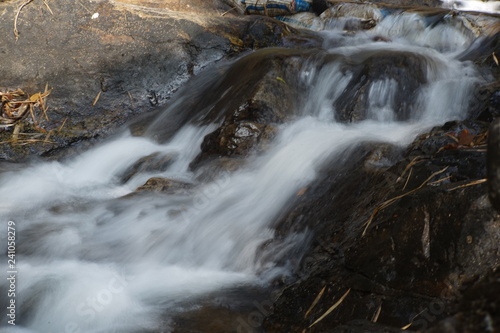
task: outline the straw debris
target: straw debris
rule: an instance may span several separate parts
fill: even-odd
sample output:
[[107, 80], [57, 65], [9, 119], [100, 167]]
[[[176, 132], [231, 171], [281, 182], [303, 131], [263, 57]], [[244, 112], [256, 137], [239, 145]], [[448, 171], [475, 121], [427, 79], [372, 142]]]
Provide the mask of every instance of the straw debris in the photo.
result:
[[[46, 139], [40, 140], [32, 137], [39, 137], [47, 134], [47, 131], [40, 127], [42, 121], [50, 121], [47, 112], [47, 98], [50, 94], [50, 91], [46, 85], [44, 93], [40, 92], [30, 95], [20, 89], [0, 92], [0, 132], [12, 130], [12, 134], [10, 140], [2, 141], [0, 143], [29, 143], [34, 142], [47, 141]], [[25, 133], [21, 132], [26, 127], [34, 128], [38, 133]]]
[[310, 328], [318, 323], [322, 320], [340, 305], [344, 300], [350, 292], [351, 289], [349, 288], [345, 294], [331, 307], [320, 317], [309, 326], [308, 328]]
[[326, 289], [326, 285], [325, 285], [316, 297], [315, 299], [309, 308], [306, 312], [304, 316], [305, 320], [311, 312], [319, 301], [324, 293]]
[[[406, 196], [416, 192], [424, 187], [429, 184], [430, 180], [436, 176], [446, 171], [449, 167], [446, 167], [434, 173], [430, 176], [420, 185], [416, 188], [409, 191], [403, 194], [390, 199], [385, 201], [376, 207], [369, 218], [365, 225], [364, 229], [362, 233], [362, 237], [364, 237], [367, 231], [373, 220], [378, 213], [380, 211], [386, 208], [394, 203], [400, 199]], [[441, 179], [432, 183], [437, 183], [445, 179]]]

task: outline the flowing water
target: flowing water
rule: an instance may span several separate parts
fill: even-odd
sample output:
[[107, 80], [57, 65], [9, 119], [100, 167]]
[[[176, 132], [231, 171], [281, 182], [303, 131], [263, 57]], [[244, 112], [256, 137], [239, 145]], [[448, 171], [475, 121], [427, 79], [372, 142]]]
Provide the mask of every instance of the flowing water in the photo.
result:
[[[35, 163], [0, 172], [0, 219], [5, 230], [7, 221], [15, 221], [17, 250], [16, 327], [9, 327], [5, 313], [0, 320], [4, 332], [169, 332], [168, 321], [170, 315], [186, 310], [188, 302], [209, 293], [235, 286], [265, 285], [272, 279], [288, 274], [287, 253], [307, 240], [308, 234], [291, 235], [263, 257], [259, 253], [262, 244], [273, 238], [272, 221], [299, 190], [315, 179], [317, 171], [325, 162], [352, 145], [365, 141], [389, 142], [398, 145], [408, 144], [421, 131], [449, 120], [464, 118], [473, 85], [480, 81], [472, 64], [459, 61], [458, 56], [474, 41], [474, 37], [453, 21], [432, 25], [416, 14], [387, 16], [373, 31], [347, 35], [336, 29], [323, 32], [324, 47], [333, 59], [318, 67], [313, 56], [296, 77], [308, 87], [300, 98], [299, 115], [278, 126], [278, 134], [264, 154], [255, 155], [238, 171], [220, 174], [204, 181], [195, 177], [188, 166], [199, 152], [203, 137], [217, 128], [220, 120], [197, 122], [186, 119], [178, 122], [170, 135], [159, 142], [153, 139], [161, 126], [153, 124], [146, 137], [134, 137], [127, 131], [70, 160]], [[401, 54], [417, 56], [425, 65], [425, 80], [413, 91], [401, 91], [400, 78], [383, 74], [366, 85], [366, 119], [347, 123], [338, 122], [335, 109], [357, 75], [346, 65], [361, 62], [370, 55]], [[193, 189], [165, 195], [126, 196], [152, 176], [169, 178], [193, 184]], [[174, 161], [165, 171], [138, 173], [124, 183], [119, 181], [124, 172], [139, 159], [153, 153], [175, 156]], [[228, 91], [213, 91], [210, 98], [188, 89], [178, 92], [177, 101], [200, 99], [205, 111], [212, 109]], [[401, 120], [396, 110], [401, 93], [414, 96], [409, 115]], [[174, 102], [165, 112], [164, 119], [183, 110], [184, 103]], [[0, 298], [3, 310], [8, 301], [4, 292], [9, 286], [3, 277]], [[207, 75], [201, 74], [194, 80], [194, 86], [212, 84]], [[393, 42], [373, 42], [374, 36], [383, 36]], [[6, 273], [7, 258], [3, 257], [0, 268]], [[8, 244], [3, 230], [1, 244]]]

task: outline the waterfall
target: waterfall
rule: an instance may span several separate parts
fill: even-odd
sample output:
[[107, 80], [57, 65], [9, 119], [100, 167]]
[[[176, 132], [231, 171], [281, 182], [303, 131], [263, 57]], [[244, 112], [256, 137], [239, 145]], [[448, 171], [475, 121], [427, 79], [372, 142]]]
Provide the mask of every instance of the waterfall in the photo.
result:
[[[0, 221], [15, 221], [17, 240], [17, 325], [2, 332], [149, 332], [168, 331], [168, 315], [184, 310], [187, 301], [230, 286], [265, 285], [272, 279], [289, 273], [284, 255], [307, 240], [307, 234], [291, 234], [265, 260], [258, 255], [260, 246], [274, 237], [272, 223], [290, 199], [315, 179], [322, 165], [355, 144], [368, 141], [407, 145], [422, 131], [450, 120], [465, 119], [469, 98], [474, 86], [480, 79], [471, 63], [458, 61], [457, 57], [473, 42], [474, 37], [454, 22], [432, 25], [416, 13], [401, 15], [388, 15], [371, 31], [347, 35], [336, 28], [322, 32], [324, 43], [321, 57], [311, 56], [296, 77], [306, 87], [300, 99], [298, 115], [277, 126], [277, 134], [264, 153], [251, 155], [244, 165], [233, 172], [222, 172], [207, 179], [199, 178], [188, 166], [198, 154], [204, 137], [220, 126], [220, 118], [204, 119], [204, 113], [211, 112], [222, 99], [229, 99], [227, 89], [214, 91], [209, 97], [200, 92], [211, 91], [214, 73], [225, 73], [250, 57], [259, 57], [260, 51], [206, 74], [202, 73], [190, 83], [201, 90], [182, 89], [161, 117], [168, 122], [170, 116], [175, 126], [162, 140], [155, 140], [163, 125], [154, 124], [146, 136], [134, 137], [127, 130], [73, 159], [60, 161], [39, 161], [0, 171]], [[152, 177], [169, 178], [189, 185], [186, 189], [172, 193], [128, 195]], [[123, 174], [140, 159], [153, 153], [172, 157], [173, 162], [161, 171], [144, 171], [123, 179]], [[186, 100], [204, 105], [196, 112], [184, 110]], [[375, 67], [380, 59], [391, 59], [382, 72]], [[9, 289], [5, 277], [0, 283], [2, 290]], [[191, 118], [173, 118], [185, 111]], [[407, 71], [397, 66], [410, 60]], [[8, 303], [3, 292], [0, 298], [2, 306]], [[274, 54], [286, 54], [287, 50], [273, 50]], [[375, 41], [378, 35], [391, 42]], [[5, 328], [8, 319], [4, 316], [0, 321]], [[2, 271], [6, 272], [6, 260], [2, 259]], [[1, 244], [8, 244], [2, 231]]]

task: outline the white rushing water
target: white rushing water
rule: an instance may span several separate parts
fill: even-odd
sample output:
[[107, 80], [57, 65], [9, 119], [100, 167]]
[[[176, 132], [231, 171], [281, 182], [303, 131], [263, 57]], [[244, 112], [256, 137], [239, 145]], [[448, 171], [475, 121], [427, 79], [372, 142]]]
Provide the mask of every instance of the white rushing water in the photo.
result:
[[442, 0], [443, 4], [443, 7], [453, 9], [464, 11], [480, 12], [497, 14], [500, 13], [500, 1], [473, 0]]
[[[343, 41], [340, 47], [325, 43], [330, 53], [345, 56], [318, 69], [314, 66], [304, 68], [300, 76], [311, 88], [303, 97], [303, 116], [279, 127], [277, 138], [265, 153], [255, 157], [242, 168], [232, 174], [222, 174], [210, 181], [200, 183], [189, 170], [189, 164], [198, 153], [204, 136], [216, 128], [215, 124], [204, 126], [184, 125], [169, 142], [160, 144], [144, 137], [133, 137], [126, 132], [69, 161], [57, 162], [37, 162], [17, 170], [0, 173], [0, 221], [15, 221], [17, 237], [17, 287], [16, 298], [18, 325], [8, 328], [6, 315], [0, 321], [5, 332], [158, 332], [160, 325], [167, 325], [169, 313], [183, 310], [188, 299], [231, 286], [258, 284], [288, 271], [286, 266], [276, 267], [272, 260], [262, 261], [257, 255], [259, 246], [274, 237], [270, 225], [289, 200], [302, 188], [314, 180], [321, 165], [350, 146], [365, 141], [389, 142], [398, 145], [408, 144], [422, 130], [449, 120], [463, 118], [473, 84], [478, 81], [471, 65], [456, 60], [455, 56], [472, 42], [472, 38], [445, 26], [438, 29], [450, 29], [452, 38], [444, 39], [433, 31], [424, 27], [417, 32], [403, 29], [405, 25], [416, 21], [413, 17], [389, 17], [372, 33], [393, 39], [393, 43], [375, 43], [364, 32]], [[416, 113], [407, 121], [396, 121], [395, 97], [399, 87], [395, 78], [387, 77], [374, 80], [368, 87], [367, 120], [344, 124], [335, 121], [333, 106], [348, 86], [354, 74], [342, 69], [345, 61], [371, 53], [401, 51], [417, 54], [425, 59], [427, 82], [417, 90]], [[170, 178], [195, 184], [195, 189], [169, 195], [155, 195], [120, 198], [132, 192], [152, 176]], [[162, 172], [137, 174], [124, 184], [116, 181], [124, 171], [142, 157], [158, 152], [175, 156], [175, 162]], [[307, 235], [291, 235], [291, 241], [276, 248], [276, 259], [291, 247], [296, 246]], [[337, 30], [325, 33], [326, 38], [336, 39], [341, 35]], [[4, 277], [0, 283], [2, 292], [9, 287]], [[3, 272], [7, 272], [5, 256], [0, 266]], [[8, 244], [3, 230], [1, 244]]]

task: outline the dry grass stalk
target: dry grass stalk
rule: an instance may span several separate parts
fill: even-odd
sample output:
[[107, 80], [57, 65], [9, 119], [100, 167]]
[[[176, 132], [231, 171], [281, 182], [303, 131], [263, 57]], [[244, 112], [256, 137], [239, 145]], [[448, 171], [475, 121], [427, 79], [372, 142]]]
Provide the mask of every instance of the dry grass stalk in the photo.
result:
[[434, 185], [442, 182], [451, 178], [453, 177], [451, 176], [447, 176], [449, 177], [445, 177], [440, 179], [433, 182], [428, 183], [428, 185]]
[[404, 191], [406, 188], [411, 176], [412, 172], [413, 169], [411, 168], [408, 175], [407, 179], [402, 189]]
[[455, 187], [447, 190], [449, 192], [458, 189], [467, 187], [484, 183], [488, 180], [486, 179], [479, 179], [481, 180], [476, 180], [466, 184], [458, 186]]
[[403, 194], [387, 200], [379, 205], [375, 208], [367, 222], [365, 223], [365, 227], [362, 233], [362, 237], [364, 237], [366, 233], [368, 228], [371, 224], [373, 220], [378, 213], [380, 211], [391, 205], [395, 202], [402, 198], [415, 192], [421, 189], [428, 184], [431, 179], [437, 175], [441, 174], [442, 173], [448, 169], [448, 167], [445, 167], [445, 168], [434, 173], [430, 176], [419, 186], [418, 187]]
[[51, 9], [47, 2], [47, 0], [43, 0], [44, 5], [45, 5], [51, 14], [54, 15], [54, 14]]
[[318, 323], [322, 320], [334, 310], [342, 303], [349, 293], [351, 289], [349, 288], [345, 294], [331, 307], [320, 317], [307, 328], [310, 328]]
[[375, 323], [376, 323], [379, 317], [381, 312], [382, 305], [381, 303], [372, 317], [371, 321]]
[[427, 159], [422, 156], [415, 156], [417, 157], [413, 158], [405, 168], [400, 176], [396, 181], [396, 182], [400, 182], [408, 171], [409, 170], [415, 165]]
[[414, 323], [410, 323], [406, 325], [402, 327], [401, 326], [401, 330], [406, 330]]
[[14, 33], [16, 41], [18, 40], [19, 36], [19, 32], [17, 28], [17, 23], [19, 15], [21, 11], [26, 5], [30, 4], [33, 0], [27, 0], [19, 6], [16, 12], [16, 14], [14, 20]]
[[58, 128], [57, 132], [60, 133], [65, 125], [68, 119], [69, 118], [65, 118], [63, 122], [59, 128]]
[[232, 8], [222, 13], [221, 16], [224, 16], [230, 12], [236, 9], [235, 7]]
[[20, 145], [26, 145], [32, 143], [56, 143], [52, 141], [46, 141], [44, 138], [43, 140], [39, 139], [19, 139], [17, 140], [10, 140], [0, 141], [0, 144], [12, 144], [12, 143]]
[[326, 289], [326, 285], [325, 285], [316, 297], [315, 299], [309, 308], [306, 312], [304, 316], [304, 319], [306, 319], [310, 313], [319, 301], [324, 293], [324, 292]]
[[103, 90], [100, 90], [94, 99], [92, 105], [93, 108], [97, 103], [101, 95], [102, 91]]
[[419, 313], [415, 315], [411, 318], [410, 323], [402, 327], [401, 326], [401, 330], [406, 330], [413, 325], [414, 320], [419, 316], [427, 310], [425, 309], [423, 310]]

